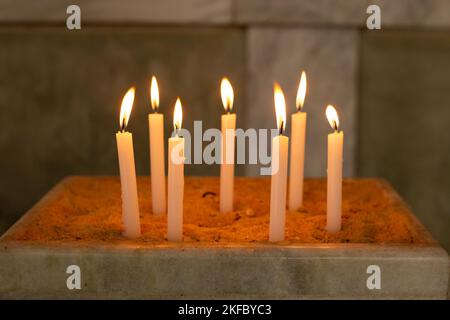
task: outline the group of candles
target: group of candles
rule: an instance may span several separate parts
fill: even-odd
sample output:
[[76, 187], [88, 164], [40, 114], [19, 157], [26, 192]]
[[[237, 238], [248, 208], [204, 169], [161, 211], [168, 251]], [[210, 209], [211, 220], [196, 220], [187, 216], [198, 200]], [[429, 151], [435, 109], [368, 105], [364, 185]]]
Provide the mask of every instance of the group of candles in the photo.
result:
[[[183, 235], [184, 156], [184, 138], [178, 134], [182, 124], [182, 107], [180, 99], [176, 100], [173, 117], [174, 133], [168, 141], [168, 176], [167, 201], [166, 192], [164, 157], [164, 115], [158, 112], [159, 102], [159, 91], [156, 78], [152, 77], [150, 88], [150, 96], [152, 111], [148, 117], [149, 124], [152, 201], [153, 215], [164, 215], [167, 211], [167, 240], [172, 241], [182, 241]], [[280, 86], [276, 82], [273, 89], [277, 123], [279, 134], [272, 139], [272, 158], [269, 241], [283, 241], [285, 236], [286, 195], [287, 183], [289, 138], [283, 134], [286, 126], [286, 106], [284, 94]], [[119, 161], [122, 197], [122, 217], [125, 237], [136, 238], [141, 234], [132, 134], [126, 131], [127, 126], [134, 100], [135, 90], [132, 86], [123, 97], [120, 113], [120, 130], [116, 135]], [[221, 80], [221, 98], [226, 113], [222, 115], [221, 124], [220, 212], [224, 213], [233, 211], [235, 129], [236, 125], [236, 114], [232, 113], [234, 94], [231, 84], [227, 78]], [[339, 231], [341, 227], [342, 177], [343, 151], [343, 132], [339, 130], [339, 120], [336, 110], [331, 104], [326, 107], [326, 115], [334, 132], [328, 135], [327, 194], [327, 222], [326, 229], [331, 232]], [[290, 116], [292, 122], [289, 191], [289, 210], [297, 211], [303, 203], [304, 157], [307, 114], [303, 110], [307, 87], [306, 73], [302, 72], [297, 93], [296, 104], [297, 111]]]

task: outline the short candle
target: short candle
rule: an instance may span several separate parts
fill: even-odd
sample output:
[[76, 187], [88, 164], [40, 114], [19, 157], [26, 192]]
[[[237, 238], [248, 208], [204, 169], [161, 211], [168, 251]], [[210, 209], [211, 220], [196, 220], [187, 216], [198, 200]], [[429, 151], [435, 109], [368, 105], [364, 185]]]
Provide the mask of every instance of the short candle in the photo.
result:
[[178, 132], [181, 128], [182, 122], [182, 106], [179, 98], [178, 98], [175, 105], [174, 112], [174, 132], [175, 136], [169, 138], [168, 147], [168, 218], [167, 226], [168, 230], [167, 237], [169, 241], [180, 242], [183, 238], [183, 208], [184, 186], [184, 138], [178, 136]]
[[150, 162], [151, 166], [150, 170], [151, 174], [151, 183], [152, 205], [153, 214], [158, 215], [166, 214], [166, 187], [165, 176], [164, 153], [164, 114], [158, 113], [159, 101], [159, 90], [156, 78], [152, 77], [150, 89], [151, 105], [154, 112], [148, 115], [149, 129]]
[[342, 178], [343, 156], [343, 149], [344, 135], [342, 131], [339, 131], [339, 119], [336, 110], [332, 105], [328, 105], [326, 109], [326, 115], [331, 126], [334, 130], [334, 132], [328, 135], [328, 152], [327, 175], [327, 222], [326, 227], [327, 231], [334, 232], [341, 230], [342, 191]]

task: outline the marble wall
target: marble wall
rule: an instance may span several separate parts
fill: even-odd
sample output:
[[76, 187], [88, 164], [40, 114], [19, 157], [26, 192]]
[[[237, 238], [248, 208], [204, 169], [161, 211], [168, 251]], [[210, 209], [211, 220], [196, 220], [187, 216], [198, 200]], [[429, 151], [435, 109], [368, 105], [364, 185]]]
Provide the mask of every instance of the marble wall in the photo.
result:
[[[184, 111], [183, 127], [193, 132], [193, 120], [204, 120], [202, 128], [220, 127], [220, 115], [223, 111], [219, 93], [220, 78], [226, 74], [237, 88], [235, 104], [243, 112], [244, 98], [241, 90], [244, 86], [244, 35], [241, 29], [229, 28], [225, 29], [211, 28], [89, 28], [78, 33], [70, 33], [59, 27], [43, 28], [39, 27], [27, 28], [0, 28], [0, 107], [2, 124], [0, 131], [0, 167], [5, 168], [0, 185], [0, 219], [3, 229], [19, 217], [59, 180], [67, 175], [80, 174], [119, 174], [114, 133], [118, 130], [120, 101], [129, 86], [135, 85], [137, 90], [135, 102], [128, 129], [133, 132], [137, 172], [144, 175], [149, 174], [148, 124], [147, 115], [151, 110], [149, 103], [149, 82], [152, 74], [158, 75], [161, 97], [160, 111], [165, 114], [165, 137], [169, 136], [172, 131], [173, 110], [176, 99], [180, 95]], [[218, 166], [191, 165], [186, 167], [186, 175], [218, 175]], [[244, 117], [239, 117], [238, 125], [243, 126]], [[243, 174], [243, 166], [236, 169], [237, 174]]]
[[446, 248], [450, 249], [450, 238], [449, 233], [450, 219], [450, 82], [448, 77], [450, 70], [450, 32], [420, 32], [392, 31], [384, 33], [376, 33], [365, 32], [362, 39], [359, 119], [360, 123], [357, 170], [359, 176], [380, 176], [389, 180], [402, 195], [422, 222], [426, 225]]
[[[273, 100], [273, 82], [277, 81], [285, 91], [288, 114], [295, 112], [295, 102], [301, 71], [306, 70], [308, 82], [308, 94], [305, 102], [304, 111], [308, 113], [307, 132], [308, 137], [307, 141], [305, 159], [305, 176], [326, 176], [326, 143], [327, 135], [331, 130], [325, 116], [325, 109], [327, 104], [331, 103], [335, 105], [341, 117], [342, 128], [346, 133], [344, 171], [347, 176], [354, 176], [355, 134], [356, 91], [358, 36], [357, 31], [328, 29], [322, 30], [303, 28], [252, 28], [247, 33], [247, 63], [246, 122], [247, 127], [264, 128], [274, 128], [276, 124]], [[249, 175], [259, 175], [258, 166], [249, 166], [247, 171]], [[289, 118], [287, 124], [287, 135], [291, 131]]]

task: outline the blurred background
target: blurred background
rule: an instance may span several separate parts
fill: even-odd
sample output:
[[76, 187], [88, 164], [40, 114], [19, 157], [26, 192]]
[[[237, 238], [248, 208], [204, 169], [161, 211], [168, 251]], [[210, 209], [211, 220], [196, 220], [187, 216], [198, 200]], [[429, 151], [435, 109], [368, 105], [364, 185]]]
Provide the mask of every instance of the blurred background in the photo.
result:
[[[242, 0], [90, 1], [44, 0], [37, 2], [22, 0], [0, 0], [0, 167], [2, 172], [0, 187], [0, 232], [5, 231], [59, 180], [70, 174], [118, 175], [118, 166], [114, 133], [118, 130], [120, 102], [127, 89], [134, 84], [138, 91], [128, 129], [133, 132], [137, 171], [141, 175], [149, 175], [148, 124], [146, 115], [150, 112], [149, 87], [151, 75], [158, 76], [161, 97], [160, 111], [165, 114], [166, 138], [171, 133], [173, 108], [177, 96], [181, 96], [184, 112], [183, 126], [192, 130], [193, 120], [203, 120], [203, 129], [219, 127], [222, 110], [219, 89], [220, 78], [227, 75], [235, 90], [235, 107], [239, 128], [275, 128], [272, 83], [277, 80], [285, 91], [289, 113], [295, 111], [295, 97], [301, 70], [307, 70], [308, 90], [304, 111], [308, 112], [306, 176], [326, 176], [326, 135], [331, 131], [324, 115], [325, 107], [329, 102], [337, 106], [345, 136], [345, 175], [382, 177], [389, 180], [410, 205], [419, 218], [446, 249], [450, 248], [450, 0], [399, 0], [395, 1], [339, 0]], [[368, 30], [366, 26], [368, 4], [377, 4], [381, 9], [381, 30]], [[77, 4], [81, 10], [81, 30], [67, 30], [67, 6]], [[219, 166], [192, 165], [185, 167], [188, 175], [219, 175]], [[239, 175], [258, 175], [258, 167], [241, 165], [236, 168]]]

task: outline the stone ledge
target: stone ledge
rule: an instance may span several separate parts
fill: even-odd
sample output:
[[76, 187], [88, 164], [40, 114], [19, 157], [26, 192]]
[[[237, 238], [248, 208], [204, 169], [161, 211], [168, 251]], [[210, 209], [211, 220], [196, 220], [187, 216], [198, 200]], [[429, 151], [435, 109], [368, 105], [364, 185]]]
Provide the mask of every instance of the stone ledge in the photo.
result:
[[[134, 246], [119, 246], [114, 249], [95, 248], [40, 247], [26, 248], [8, 244], [0, 253], [0, 297], [8, 299], [29, 298], [207, 298], [304, 298], [413, 299], [445, 299], [447, 295], [448, 271], [448, 258], [444, 250], [437, 247], [419, 247], [415, 248], [388, 246], [358, 245], [296, 246], [284, 248], [274, 245], [233, 248], [203, 248], [187, 246], [167, 245], [151, 249]], [[76, 264], [81, 268], [82, 290], [68, 290], [66, 286], [66, 267]], [[368, 265], [378, 265], [381, 270], [381, 290], [369, 290], [366, 286]]]
[[[312, 1], [304, 0], [190, 0], [179, 1], [175, 0], [158, 1], [154, 0], [137, 0], [124, 2], [119, 0], [97, 1], [80, 0], [76, 2], [82, 9], [82, 18], [84, 23], [159, 24], [242, 25], [246, 26], [257, 25], [273, 25], [312, 26], [365, 27], [367, 17], [366, 10], [369, 4], [376, 4], [380, 6], [382, 11], [382, 27], [450, 27], [450, 2], [446, 0], [319, 0]], [[26, 0], [4, 0], [0, 6], [0, 21], [4, 23], [64, 23], [67, 16], [65, 12], [68, 5], [73, 4], [71, 0], [44, 0], [37, 3], [31, 3]]]
[[333, 0], [304, 1], [290, 0], [281, 1], [271, 0], [236, 0], [235, 20], [243, 24], [271, 24], [317, 26], [366, 27], [366, 20], [368, 16], [366, 10], [370, 4], [380, 5], [382, 28], [399, 27], [450, 27], [450, 2], [446, 0], [346, 0], [339, 1]]
[[181, 1], [173, 0], [139, 0], [125, 1], [117, 0], [99, 1], [79, 0], [75, 2], [70, 0], [45, 0], [37, 2], [32, 2], [25, 0], [4, 0], [0, 5], [0, 21], [4, 23], [60, 23], [64, 24], [67, 17], [66, 8], [72, 4], [80, 5], [81, 11], [82, 23], [101, 23], [138, 24], [143, 23], [166, 24], [222, 24], [231, 22], [231, 11], [232, 7], [231, 0], [185, 0]]

